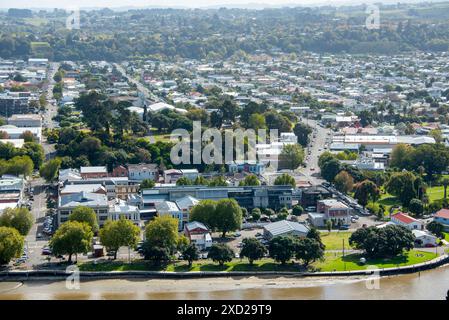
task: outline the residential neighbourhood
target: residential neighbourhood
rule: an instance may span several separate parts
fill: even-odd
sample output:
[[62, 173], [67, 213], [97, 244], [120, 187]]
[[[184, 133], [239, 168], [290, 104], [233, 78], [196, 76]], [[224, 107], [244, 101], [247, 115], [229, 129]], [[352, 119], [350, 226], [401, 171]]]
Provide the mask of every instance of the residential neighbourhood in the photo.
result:
[[[204, 22], [204, 35], [178, 40], [182, 31], [198, 27], [198, 12], [204, 9], [136, 9], [81, 11], [86, 30], [65, 30], [65, 39], [50, 41], [41, 27], [50, 21], [61, 29], [62, 11], [0, 10], [0, 76], [0, 272], [61, 271], [74, 264], [82, 272], [164, 272], [171, 274], [197, 272], [246, 272], [254, 276], [259, 272], [353, 276], [370, 266], [400, 274], [404, 268], [436, 268], [449, 260], [449, 53], [443, 39], [431, 39], [443, 29], [428, 35], [430, 50], [416, 49], [408, 43], [389, 53], [390, 44], [373, 53], [370, 43], [376, 37], [360, 36], [364, 44], [357, 47], [347, 40], [348, 52], [336, 44], [348, 37], [330, 29], [342, 22], [361, 24], [352, 13], [318, 7], [312, 10], [277, 8], [256, 10], [248, 9], [248, 18], [241, 9], [205, 9], [208, 18], [217, 20], [217, 27]], [[13, 21], [18, 14], [25, 27], [32, 20], [38, 31], [26, 54], [11, 54], [20, 49], [20, 31], [7, 36], [3, 30], [26, 30]], [[411, 17], [406, 24], [393, 19], [389, 24], [397, 33], [421, 34], [410, 30], [420, 4], [391, 5], [387, 10], [404, 10]], [[267, 24], [274, 11], [280, 13], [279, 21], [273, 18], [273, 28], [285, 28], [274, 46], [260, 34], [258, 28]], [[314, 38], [304, 37], [312, 29], [328, 49], [317, 49]], [[293, 28], [290, 21], [303, 17], [311, 29]], [[132, 26], [134, 34], [120, 35], [114, 24]], [[149, 44], [129, 51], [130, 42], [141, 43], [151, 33]], [[304, 31], [291, 38], [280, 37], [290, 28]], [[91, 41], [100, 33], [103, 43], [95, 52]], [[232, 23], [235, 33], [224, 33], [221, 26]], [[204, 48], [197, 43], [213, 41], [214, 50]], [[321, 32], [316, 29], [324, 20], [329, 24]], [[172, 47], [157, 47], [168, 41], [172, 41]], [[436, 28], [436, 21], [420, 31]], [[67, 49], [82, 44], [83, 50]], [[16, 46], [6, 45], [9, 36]]]

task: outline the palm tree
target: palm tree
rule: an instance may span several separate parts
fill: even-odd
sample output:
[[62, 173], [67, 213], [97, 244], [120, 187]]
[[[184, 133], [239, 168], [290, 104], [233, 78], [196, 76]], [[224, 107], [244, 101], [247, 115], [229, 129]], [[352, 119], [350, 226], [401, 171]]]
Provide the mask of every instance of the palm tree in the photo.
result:
[[444, 188], [444, 199], [446, 199], [447, 195], [447, 188], [449, 185], [449, 180], [448, 178], [445, 178], [442, 180], [442, 184]]

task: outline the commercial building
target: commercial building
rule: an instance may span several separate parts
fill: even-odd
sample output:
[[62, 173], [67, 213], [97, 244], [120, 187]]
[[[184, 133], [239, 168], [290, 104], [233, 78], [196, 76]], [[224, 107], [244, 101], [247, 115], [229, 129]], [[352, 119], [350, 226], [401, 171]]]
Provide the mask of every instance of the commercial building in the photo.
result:
[[87, 192], [82, 192], [78, 193], [65, 195], [60, 196], [58, 202], [58, 225], [67, 221], [69, 216], [74, 209], [79, 206], [84, 206], [93, 209], [97, 216], [97, 220], [100, 226], [102, 226], [108, 218], [109, 203], [106, 195]]
[[213, 200], [217, 200], [231, 198], [235, 199], [239, 205], [248, 209], [259, 208], [271, 208], [277, 210], [283, 207], [291, 208], [294, 196], [292, 186], [253, 186], [231, 187], [217, 187], [195, 186], [171, 186], [169, 187], [157, 187], [150, 189], [145, 189], [141, 191], [141, 198], [142, 200], [141, 209], [151, 209], [155, 208], [156, 204], [163, 201], [175, 201], [186, 196], [190, 196], [200, 200], [208, 199]]
[[277, 236], [289, 236], [302, 237], [306, 237], [309, 230], [304, 224], [299, 223], [285, 220], [274, 222], [264, 226], [263, 231], [263, 235], [265, 239], [269, 240]]

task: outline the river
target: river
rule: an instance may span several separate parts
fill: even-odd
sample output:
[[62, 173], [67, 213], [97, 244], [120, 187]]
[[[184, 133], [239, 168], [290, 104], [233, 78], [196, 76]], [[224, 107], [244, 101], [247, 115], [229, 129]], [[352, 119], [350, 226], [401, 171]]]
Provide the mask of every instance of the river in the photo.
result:
[[382, 277], [379, 282], [365, 277], [339, 278], [298, 278], [280, 277], [276, 278], [258, 277], [207, 278], [178, 280], [172, 279], [158, 279], [146, 280], [142, 279], [81, 281], [79, 289], [67, 290], [65, 281], [53, 281], [0, 282], [0, 299], [42, 299], [49, 300], [104, 299], [182, 299], [190, 300], [199, 299], [211, 299], [216, 300], [239, 299], [251, 300], [262, 299], [373, 299], [444, 299], [449, 289], [449, 266], [413, 274], [388, 277]]

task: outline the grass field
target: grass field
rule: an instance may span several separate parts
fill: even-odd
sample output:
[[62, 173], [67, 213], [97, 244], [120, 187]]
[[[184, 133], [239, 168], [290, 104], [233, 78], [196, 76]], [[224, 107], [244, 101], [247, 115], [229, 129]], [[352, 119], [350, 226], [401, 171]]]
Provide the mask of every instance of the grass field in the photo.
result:
[[387, 259], [367, 259], [365, 266], [358, 263], [363, 254], [349, 254], [344, 257], [344, 259], [340, 253], [326, 253], [326, 257], [324, 262], [315, 263], [315, 267], [321, 271], [338, 271], [361, 270], [365, 269], [369, 265], [375, 265], [380, 268], [386, 268], [416, 264], [431, 260], [436, 257], [434, 253], [413, 250], [403, 255]]
[[429, 197], [429, 201], [432, 202], [438, 200], [440, 200], [444, 198], [444, 187], [442, 186], [435, 186], [437, 187], [432, 187], [427, 189], [427, 194]]
[[[159, 267], [143, 261], [134, 261], [130, 263], [119, 261], [108, 261], [95, 264], [91, 262], [81, 264], [79, 267], [81, 271], [128, 271], [132, 270], [143, 271], [168, 271], [172, 272], [201, 271], [283, 271], [304, 271], [303, 266], [296, 262], [292, 261], [283, 265], [276, 263], [271, 258], [265, 258], [256, 262], [252, 265], [249, 264], [247, 259], [236, 259], [221, 266], [209, 260], [196, 261], [189, 269], [187, 262], [183, 261], [168, 264], [167, 266]], [[312, 265], [316, 270], [323, 271], [336, 271], [363, 270], [369, 265], [375, 265], [381, 268], [385, 268], [415, 264], [431, 260], [436, 257], [434, 253], [413, 250], [403, 255], [388, 259], [367, 259], [366, 265], [359, 265], [359, 259], [364, 255], [360, 254], [348, 254], [343, 258], [341, 253], [326, 252], [324, 261], [315, 263]]]
[[343, 239], [345, 244], [345, 249], [350, 249], [349, 242], [349, 238], [352, 233], [350, 232], [325, 232], [321, 231], [320, 233], [323, 244], [325, 244], [326, 248], [326, 250], [341, 250], [343, 246]]
[[380, 198], [377, 203], [380, 204], [384, 205], [386, 210], [385, 211], [385, 216], [389, 216], [391, 207], [401, 206], [401, 202], [394, 196], [386, 192], [384, 193], [382, 193]]

